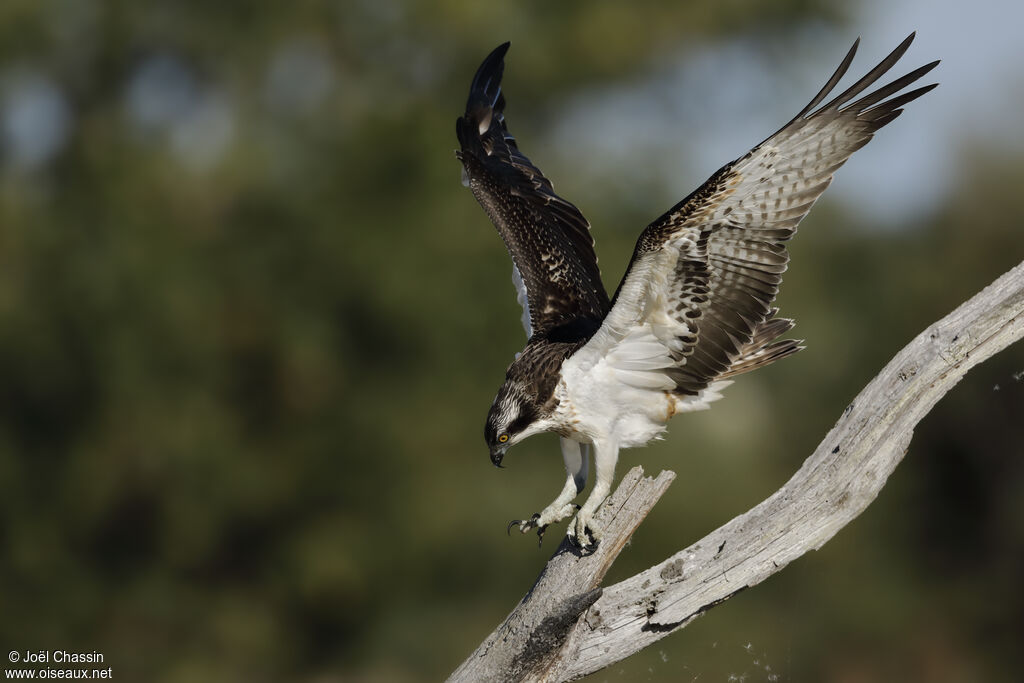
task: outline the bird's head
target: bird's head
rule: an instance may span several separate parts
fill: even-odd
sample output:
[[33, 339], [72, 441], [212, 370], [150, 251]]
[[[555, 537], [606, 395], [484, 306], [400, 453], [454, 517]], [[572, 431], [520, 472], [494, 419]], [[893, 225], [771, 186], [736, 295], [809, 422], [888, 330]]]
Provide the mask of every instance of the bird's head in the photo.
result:
[[500, 467], [505, 451], [511, 446], [533, 434], [544, 431], [546, 427], [536, 400], [523, 382], [511, 379], [507, 379], [500, 389], [492, 404], [486, 420], [484, 435], [489, 448], [490, 458], [495, 465]]

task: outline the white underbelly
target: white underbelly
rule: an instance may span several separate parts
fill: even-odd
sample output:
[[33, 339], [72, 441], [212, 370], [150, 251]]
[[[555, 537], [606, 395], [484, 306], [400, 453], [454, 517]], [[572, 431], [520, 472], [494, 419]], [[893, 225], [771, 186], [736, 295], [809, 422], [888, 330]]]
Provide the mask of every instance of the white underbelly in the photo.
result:
[[665, 430], [667, 421], [674, 413], [675, 397], [663, 390], [638, 389], [615, 382], [601, 382], [599, 372], [586, 377], [583, 382], [563, 382], [559, 388], [563, 395], [562, 403], [570, 414], [576, 435], [589, 442], [597, 439], [610, 440], [625, 448], [642, 446], [661, 435]]
[[[624, 412], [614, 424], [614, 437], [621, 447], [627, 448], [640, 447], [661, 436], [665, 432], [667, 420], [659, 419], [657, 415], [645, 410]], [[661, 410], [660, 418], [665, 418], [667, 411], [667, 402], [663, 394], [660, 398]]]
[[587, 372], [565, 372], [558, 389], [560, 399], [573, 424], [573, 438], [588, 441], [599, 439], [612, 440], [621, 447], [640, 447], [663, 435], [669, 420], [677, 413], [708, 409], [711, 402], [721, 397], [720, 391], [732, 381], [714, 382], [697, 396], [680, 396], [661, 387], [637, 386], [621, 381], [621, 374], [599, 363]]

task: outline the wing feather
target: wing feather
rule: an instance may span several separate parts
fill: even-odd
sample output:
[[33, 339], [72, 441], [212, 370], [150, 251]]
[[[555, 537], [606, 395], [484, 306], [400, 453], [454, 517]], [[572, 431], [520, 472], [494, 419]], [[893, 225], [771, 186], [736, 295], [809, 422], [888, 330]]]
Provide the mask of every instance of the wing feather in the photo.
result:
[[527, 292], [522, 276], [517, 266], [513, 263], [512, 277], [514, 286], [516, 291], [516, 298], [522, 309], [521, 322], [528, 339], [532, 336], [531, 316]]
[[553, 337], [589, 336], [599, 325], [610, 305], [601, 279], [588, 222], [576, 207], [555, 193], [552, 184], [532, 162], [519, 151], [515, 139], [509, 134], [504, 117], [505, 100], [500, 85], [504, 66], [503, 59], [510, 44], [505, 43], [494, 50], [479, 67], [471, 86], [465, 114], [456, 121], [456, 132], [462, 148], [455, 154], [463, 163], [464, 176], [474, 195], [494, 223], [514, 262], [517, 293], [525, 290], [524, 316], [528, 317], [527, 335], [540, 333]]
[[913, 41], [913, 33], [856, 83], [822, 106], [851, 64], [860, 40], [855, 43], [822, 89], [795, 118], [744, 156], [720, 169], [701, 187], [647, 227], [640, 236], [633, 257], [601, 329], [580, 352], [581, 362], [607, 361], [613, 368], [621, 358], [634, 358], [628, 348], [649, 329], [673, 360], [672, 367], [644, 369], [631, 360], [630, 373], [662, 374], [673, 380], [675, 392], [694, 405], [706, 403], [706, 391], [714, 382], [769, 364], [802, 348], [796, 340], [776, 340], [793, 326], [792, 320], [778, 318], [772, 305], [790, 258], [785, 243], [794, 235], [798, 224], [832, 181], [833, 173], [879, 129], [901, 113], [901, 107], [935, 87], [930, 85], [897, 95], [936, 66], [937, 62], [929, 63], [868, 94], [861, 94], [892, 68]]

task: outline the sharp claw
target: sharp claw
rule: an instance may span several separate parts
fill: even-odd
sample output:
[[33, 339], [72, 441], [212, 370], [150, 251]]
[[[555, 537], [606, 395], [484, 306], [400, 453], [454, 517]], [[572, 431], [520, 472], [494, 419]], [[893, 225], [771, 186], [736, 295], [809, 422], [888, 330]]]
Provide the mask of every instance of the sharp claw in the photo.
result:
[[[534, 513], [532, 517], [528, 520], [512, 520], [507, 527], [507, 535], [511, 535], [511, 529], [516, 526], [519, 526], [522, 533], [525, 533], [533, 528], [541, 529], [542, 527], [537, 526], [536, 522], [540, 517], [540, 513]], [[522, 527], [525, 523], [525, 528]]]
[[547, 528], [547, 524], [543, 526], [537, 526], [538, 542], [538, 547], [541, 547], [544, 534]]

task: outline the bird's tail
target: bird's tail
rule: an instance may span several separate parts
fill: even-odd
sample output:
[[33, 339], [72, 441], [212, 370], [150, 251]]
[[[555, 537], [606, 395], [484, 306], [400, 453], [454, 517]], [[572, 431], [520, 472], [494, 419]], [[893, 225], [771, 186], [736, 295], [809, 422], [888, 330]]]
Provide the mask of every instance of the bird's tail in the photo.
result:
[[772, 317], [777, 313], [777, 309], [772, 309], [766, 320], [757, 326], [750, 342], [743, 347], [736, 359], [718, 378], [725, 379], [751, 371], [767, 365], [787, 356], [791, 355], [804, 348], [801, 340], [788, 339], [778, 340], [777, 338], [791, 329], [794, 325], [794, 321], [790, 319]]

